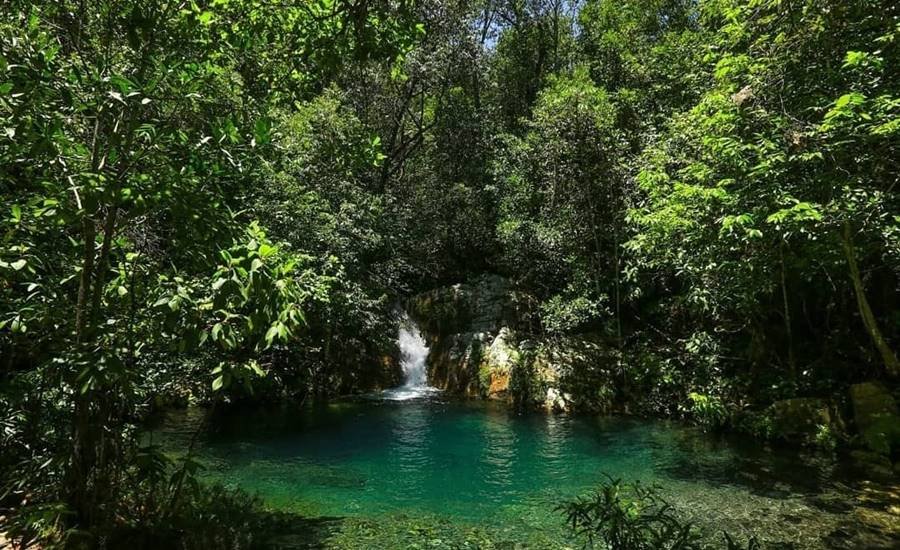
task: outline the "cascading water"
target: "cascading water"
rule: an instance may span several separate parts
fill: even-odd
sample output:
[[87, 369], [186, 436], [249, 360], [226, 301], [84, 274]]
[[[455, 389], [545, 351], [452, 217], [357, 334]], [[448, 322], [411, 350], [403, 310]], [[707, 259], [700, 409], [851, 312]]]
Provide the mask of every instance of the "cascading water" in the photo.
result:
[[411, 388], [418, 388], [427, 386], [426, 373], [426, 361], [429, 350], [420, 332], [410, 319], [406, 318], [401, 324], [399, 331], [398, 341], [401, 352], [401, 366], [405, 376], [405, 382], [404, 387]]
[[400, 316], [398, 343], [400, 350], [400, 361], [405, 380], [402, 386], [384, 392], [384, 398], [391, 400], [406, 400], [425, 396], [440, 390], [427, 385], [426, 363], [429, 351], [424, 338], [415, 323], [406, 313], [402, 312]]

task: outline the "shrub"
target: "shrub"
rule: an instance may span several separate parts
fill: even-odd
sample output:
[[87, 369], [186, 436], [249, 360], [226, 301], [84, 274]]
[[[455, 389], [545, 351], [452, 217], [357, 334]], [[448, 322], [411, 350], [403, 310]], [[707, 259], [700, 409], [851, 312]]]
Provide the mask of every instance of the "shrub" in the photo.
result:
[[[563, 513], [576, 536], [585, 541], [584, 548], [593, 548], [596, 543], [609, 550], [699, 550], [707, 548], [701, 541], [701, 535], [691, 522], [683, 520], [676, 509], [663, 499], [655, 488], [642, 485], [638, 482], [624, 483], [607, 475], [607, 480], [594, 494], [560, 504], [556, 509]], [[723, 532], [725, 550], [759, 550], [760, 546], [755, 538], [751, 537], [745, 546], [733, 539], [727, 532]]]
[[611, 550], [648, 550], [679, 549], [684, 550], [699, 549], [698, 536], [691, 523], [681, 521], [677, 516], [674, 508], [658, 495], [654, 489], [643, 486], [638, 482], [626, 483], [608, 476], [608, 482], [602, 484], [598, 491], [592, 495], [575, 499], [558, 507], [577, 536], [586, 540], [585, 547], [593, 547], [598, 540]]
[[698, 423], [706, 429], [714, 430], [722, 427], [726, 422], [728, 417], [727, 410], [722, 400], [715, 396], [701, 394], [692, 392], [688, 395], [691, 402], [691, 412]]

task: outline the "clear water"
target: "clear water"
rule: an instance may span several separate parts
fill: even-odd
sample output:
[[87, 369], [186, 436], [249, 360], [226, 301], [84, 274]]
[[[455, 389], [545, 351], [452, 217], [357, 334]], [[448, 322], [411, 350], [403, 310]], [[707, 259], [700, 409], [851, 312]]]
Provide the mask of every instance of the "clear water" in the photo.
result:
[[[537, 414], [520, 416], [494, 404], [454, 401], [433, 393], [430, 397], [399, 401], [372, 398], [307, 407], [228, 412], [210, 423], [215, 429], [202, 434], [197, 452], [207, 467], [206, 477], [259, 494], [271, 507], [318, 517], [340, 518], [321, 545], [338, 548], [373, 548], [422, 543], [423, 547], [506, 547], [552, 548], [575, 547], [554, 507], [562, 499], [585, 493], [609, 475], [657, 484], [666, 497], [713, 538], [725, 530], [744, 538], [751, 533], [774, 548], [897, 548], [891, 525], [900, 515], [900, 490], [891, 480], [870, 481], [860, 472], [834, 458], [766, 448], [758, 444], [712, 437], [690, 428], [671, 423]], [[197, 410], [172, 414], [154, 436], [172, 449], [184, 449], [199, 420]], [[490, 541], [467, 546], [475, 535]], [[379, 538], [384, 531], [394, 538]]]

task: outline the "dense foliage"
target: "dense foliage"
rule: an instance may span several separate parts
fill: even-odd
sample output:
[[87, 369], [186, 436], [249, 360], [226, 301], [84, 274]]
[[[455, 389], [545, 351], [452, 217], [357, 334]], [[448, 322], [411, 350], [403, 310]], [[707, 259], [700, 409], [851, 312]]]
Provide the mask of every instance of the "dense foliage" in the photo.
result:
[[193, 483], [190, 457], [174, 462], [140, 443], [137, 430], [151, 409], [187, 400], [214, 403], [358, 392], [397, 383], [395, 304], [411, 293], [489, 273], [503, 274], [538, 304], [536, 333], [547, 338], [589, 333], [617, 352], [612, 398], [645, 413], [690, 415], [711, 428], [725, 425], [733, 413], [792, 397], [836, 395], [853, 382], [900, 377], [900, 76], [900, 5], [885, 0], [370, 0], [12, 1], [0, 10], [0, 514], [20, 539], [92, 546], [159, 525], [160, 517], [193, 517], [216, 496], [184, 488]]

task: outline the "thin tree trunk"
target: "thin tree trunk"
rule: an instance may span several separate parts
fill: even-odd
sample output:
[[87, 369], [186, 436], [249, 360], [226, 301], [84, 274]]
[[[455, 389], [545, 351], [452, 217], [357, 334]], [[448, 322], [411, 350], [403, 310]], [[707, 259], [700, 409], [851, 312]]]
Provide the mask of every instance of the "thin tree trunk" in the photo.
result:
[[783, 297], [784, 317], [784, 321], [786, 333], [788, 352], [788, 363], [792, 377], [796, 379], [796, 364], [794, 348], [794, 344], [792, 330], [792, 323], [786, 281], [786, 269], [784, 255], [784, 244], [782, 241], [779, 246], [781, 269], [780, 277], [781, 281], [781, 288]]
[[[66, 485], [69, 503], [72, 508], [79, 523], [84, 524], [90, 523], [91, 506], [88, 502], [88, 479], [93, 463], [90, 429], [90, 401], [89, 396], [81, 393], [81, 389], [76, 377], [74, 384], [74, 420], [72, 434], [73, 447], [70, 465], [66, 474]], [[86, 213], [82, 223], [82, 231], [84, 242], [83, 255], [76, 309], [76, 347], [81, 347], [87, 339], [88, 300], [91, 292], [92, 275], [94, 270], [96, 231], [95, 222]]]
[[82, 266], [79, 285], [76, 308], [76, 325], [75, 329], [76, 337], [76, 343], [82, 343], [85, 335], [86, 320], [88, 315], [87, 306], [88, 296], [90, 293], [91, 284], [94, 265], [96, 230], [94, 222], [89, 216], [85, 215], [82, 224], [82, 232], [84, 243]]
[[889, 375], [895, 377], [900, 376], [900, 363], [884, 338], [881, 332], [866, 296], [864, 287], [856, 260], [850, 225], [845, 222], [843, 228], [842, 243], [855, 293], [860, 314], [863, 322], [873, 342], [881, 355], [886, 369]]
[[108, 211], [104, 224], [103, 239], [99, 256], [96, 264], [94, 282], [90, 320], [92, 324], [97, 322], [97, 318], [101, 304], [104, 285], [104, 278], [108, 263], [112, 240], [114, 235], [117, 217], [117, 206], [111, 206]]
[[614, 257], [615, 279], [615, 299], [616, 325], [618, 346], [621, 351], [623, 344], [621, 321], [621, 289], [620, 270], [619, 247], [619, 237], [617, 224], [614, 224]]

